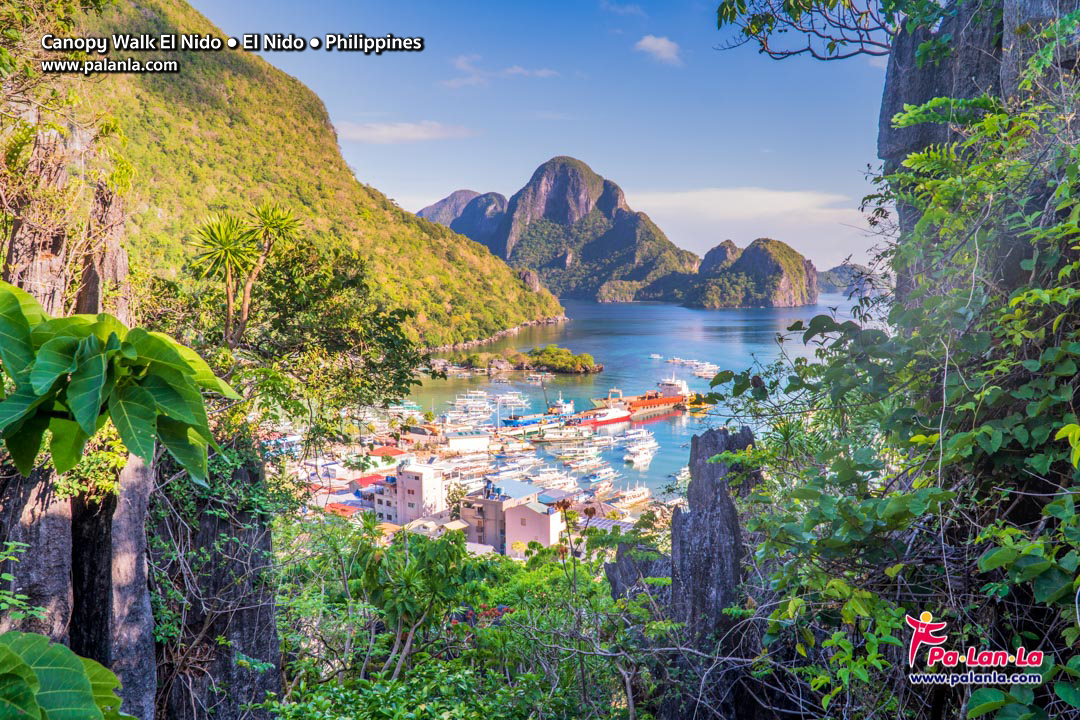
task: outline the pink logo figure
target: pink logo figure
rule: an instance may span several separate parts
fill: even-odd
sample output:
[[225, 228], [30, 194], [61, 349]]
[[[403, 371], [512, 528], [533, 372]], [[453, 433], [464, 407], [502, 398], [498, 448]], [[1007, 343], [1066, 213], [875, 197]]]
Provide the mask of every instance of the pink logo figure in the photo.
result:
[[933, 618], [932, 613], [923, 611], [917, 620], [909, 615], [905, 615], [906, 623], [914, 630], [909, 645], [909, 665], [913, 666], [919, 648], [924, 644], [935, 646], [944, 643], [948, 638], [944, 636], [937, 636], [933, 634], [946, 628], [947, 622], [932, 622]]

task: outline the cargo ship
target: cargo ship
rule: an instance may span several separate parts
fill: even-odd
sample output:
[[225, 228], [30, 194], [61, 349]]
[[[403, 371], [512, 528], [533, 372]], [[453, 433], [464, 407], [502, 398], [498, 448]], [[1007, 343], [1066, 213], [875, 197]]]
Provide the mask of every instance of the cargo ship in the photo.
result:
[[691, 394], [687, 382], [673, 377], [663, 380], [656, 385], [658, 389], [634, 396], [624, 396], [619, 388], [610, 388], [607, 398], [593, 398], [592, 403], [598, 408], [620, 408], [628, 411], [633, 419], [640, 416], [666, 410], [685, 404]]

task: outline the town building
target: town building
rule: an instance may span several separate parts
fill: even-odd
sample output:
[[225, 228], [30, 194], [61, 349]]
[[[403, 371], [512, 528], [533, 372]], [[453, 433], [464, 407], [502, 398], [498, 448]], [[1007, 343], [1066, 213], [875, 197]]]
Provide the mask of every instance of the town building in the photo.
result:
[[525, 551], [529, 543], [536, 542], [545, 547], [549, 547], [558, 543], [566, 527], [563, 514], [555, 508], [534, 501], [509, 507], [505, 512], [506, 534], [506, 554], [512, 557], [524, 557]]
[[500, 553], [506, 554], [508, 546], [506, 512], [514, 507], [537, 501], [542, 488], [514, 480], [502, 480], [498, 484], [488, 481], [483, 489], [467, 495], [462, 502], [460, 516], [469, 526], [466, 537], [470, 541], [492, 546]]

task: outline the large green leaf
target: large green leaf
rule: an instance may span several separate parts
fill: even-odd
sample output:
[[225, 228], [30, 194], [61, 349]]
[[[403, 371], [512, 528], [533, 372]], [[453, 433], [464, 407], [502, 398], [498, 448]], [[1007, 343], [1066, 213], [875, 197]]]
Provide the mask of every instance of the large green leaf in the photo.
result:
[[178, 344], [166, 335], [158, 333], [152, 333], [156, 336], [159, 336], [172, 343], [180, 354], [190, 365], [194, 372], [195, 382], [202, 388], [216, 392], [231, 399], [238, 400], [243, 398], [227, 383], [216, 376], [204, 360], [194, 350]]
[[165, 416], [158, 416], [157, 425], [159, 439], [168, 451], [190, 475], [194, 481], [201, 485], [206, 485], [207, 465], [207, 443], [197, 432], [187, 424], [173, 420]]
[[195, 371], [177, 350], [181, 347], [167, 336], [147, 332], [141, 328], [134, 328], [127, 333], [126, 342], [135, 348], [140, 359], [144, 359], [187, 375], [194, 375]]
[[69, 409], [84, 432], [91, 436], [94, 432], [103, 400], [102, 391], [105, 385], [107, 365], [100, 340], [93, 336], [84, 340], [80, 349], [78, 365], [69, 382], [67, 390], [66, 401]]
[[82, 458], [83, 449], [90, 437], [77, 422], [60, 418], [53, 418], [48, 425], [51, 432], [50, 451], [53, 463], [57, 473], [63, 474], [78, 465]]
[[30, 373], [30, 383], [35, 392], [40, 395], [48, 391], [56, 380], [61, 376], [74, 371], [76, 364], [76, 355], [80, 342], [79, 338], [64, 336], [59, 336], [48, 341], [37, 350], [37, 356]]
[[56, 318], [33, 327], [31, 334], [31, 338], [35, 347], [40, 347], [49, 341], [59, 336], [82, 338], [92, 333], [92, 327], [96, 319], [93, 315], [74, 315], [68, 317]]
[[0, 673], [9, 674], [13, 674], [20, 677], [28, 684], [35, 694], [39, 688], [39, 682], [33, 670], [23, 661], [21, 657], [5, 645], [0, 644]]
[[163, 368], [155, 368], [155, 374], [166, 381], [183, 399], [186, 405], [191, 411], [194, 417], [193, 427], [205, 438], [207, 442], [216, 447], [213, 437], [209, 430], [209, 425], [203, 398], [192, 376], [185, 375]]
[[128, 450], [148, 463], [153, 463], [157, 411], [153, 397], [145, 390], [137, 385], [128, 383], [118, 386], [109, 397], [110, 416], [120, 436]]
[[974, 691], [971, 695], [967, 705], [968, 711], [967, 718], [976, 718], [996, 710], [1015, 701], [1003, 692], [994, 688], [981, 688]]
[[14, 432], [18, 426], [22, 422], [34, 412], [36, 408], [48, 399], [51, 401], [52, 395], [39, 396], [27, 385], [21, 385], [16, 387], [15, 391], [0, 403], [0, 434], [6, 435], [10, 432]]
[[12, 673], [0, 673], [0, 720], [41, 720], [42, 711], [35, 698], [35, 692], [22, 676]]
[[30, 326], [22, 312], [18, 300], [13, 294], [4, 292], [0, 285], [0, 360], [3, 364], [5, 372], [14, 380], [33, 363], [34, 353], [30, 335]]
[[93, 332], [103, 343], [108, 341], [110, 335], [116, 334], [118, 341], [123, 341], [126, 337], [129, 331], [127, 327], [118, 318], [106, 313], [101, 313], [96, 316], [96, 321], [92, 327]]
[[46, 322], [51, 319], [44, 311], [39, 302], [23, 289], [14, 286], [6, 282], [0, 281], [0, 295], [9, 295], [14, 297], [20, 308], [22, 314], [26, 319], [31, 327]]
[[43, 435], [49, 424], [49, 416], [43, 413], [37, 413], [27, 419], [15, 430], [9, 434], [5, 434], [4, 443], [18, 471], [24, 476], [28, 476], [33, 469], [42, 444]]
[[105, 720], [95, 702], [91, 684], [81, 659], [67, 647], [50, 642], [47, 637], [28, 633], [11, 632], [0, 635], [0, 641], [23, 659], [34, 671], [41, 685], [35, 697], [43, 712], [42, 720]]
[[87, 658], [80, 658], [91, 684], [93, 696], [98, 707], [106, 720], [120, 720], [133, 717], [120, 712], [122, 700], [117, 694], [121, 684], [115, 674], [95, 661]]
[[[139, 383], [154, 399], [161, 412], [173, 419], [194, 425], [199, 422], [197, 412], [178, 390], [171, 385], [163, 376], [156, 373], [150, 373]], [[204, 405], [201, 397], [196, 390], [193, 398], [189, 397], [200, 409]], [[184, 380], [188, 376], [178, 376]]]

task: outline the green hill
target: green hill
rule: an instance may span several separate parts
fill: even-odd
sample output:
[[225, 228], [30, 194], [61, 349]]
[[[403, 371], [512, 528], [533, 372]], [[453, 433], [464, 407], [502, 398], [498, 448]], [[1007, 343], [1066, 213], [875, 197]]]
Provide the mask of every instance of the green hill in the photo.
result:
[[[237, 51], [134, 54], [138, 59], [173, 58], [182, 64], [179, 74], [118, 74], [97, 76], [85, 90], [87, 96], [114, 116], [128, 139], [123, 153], [134, 164], [135, 178], [127, 240], [135, 261], [157, 273], [175, 274], [186, 258], [185, 240], [206, 215], [222, 210], [241, 211], [267, 197], [294, 207], [319, 242], [351, 244], [367, 258], [374, 283], [385, 300], [418, 313], [411, 329], [428, 344], [437, 345], [490, 336], [499, 330], [533, 320], [562, 314], [558, 303], [547, 291], [531, 292], [511, 269], [480, 245], [441, 226], [404, 211], [377, 190], [358, 181], [341, 156], [334, 128], [320, 99], [305, 86], [253, 54]], [[121, 0], [83, 29], [87, 34], [134, 33], [210, 33], [221, 39], [228, 37], [182, 0]]]

